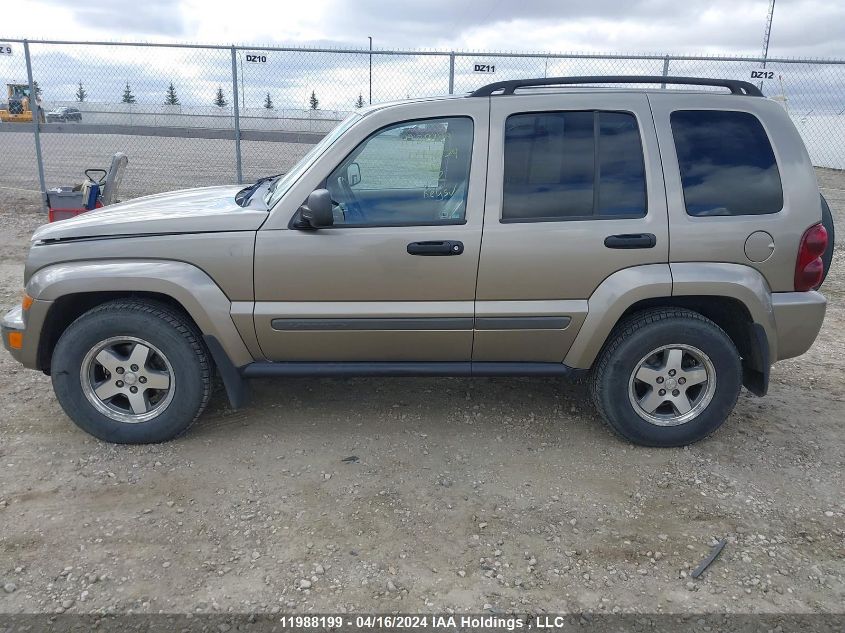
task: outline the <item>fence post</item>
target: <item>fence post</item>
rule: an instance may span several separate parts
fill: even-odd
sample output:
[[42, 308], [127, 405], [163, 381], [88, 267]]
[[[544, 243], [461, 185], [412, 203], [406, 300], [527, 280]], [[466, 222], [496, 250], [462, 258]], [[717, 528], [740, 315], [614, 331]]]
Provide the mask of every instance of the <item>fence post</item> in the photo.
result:
[[455, 63], [455, 53], [451, 52], [449, 55], [449, 77], [448, 92], [450, 95], [454, 94], [454, 85]]
[[[662, 75], [664, 78], [667, 77], [669, 72], [670, 56], [666, 55], [664, 58], [664, 62], [663, 66]], [[665, 82], [661, 84], [661, 89], [666, 89], [666, 84]]]
[[238, 101], [238, 82], [236, 56], [236, 47], [232, 44], [231, 51], [232, 76], [234, 115], [235, 152], [236, 156], [236, 174], [238, 184], [243, 184], [241, 146], [240, 123], [240, 117]]
[[42, 201], [42, 206], [44, 211], [48, 211], [48, 204], [43, 162], [40, 139], [40, 121], [41, 111], [35, 90], [29, 46], [29, 42], [24, 39], [24, 50], [28, 82], [29, 86], [29, 106], [32, 114], [36, 157]]

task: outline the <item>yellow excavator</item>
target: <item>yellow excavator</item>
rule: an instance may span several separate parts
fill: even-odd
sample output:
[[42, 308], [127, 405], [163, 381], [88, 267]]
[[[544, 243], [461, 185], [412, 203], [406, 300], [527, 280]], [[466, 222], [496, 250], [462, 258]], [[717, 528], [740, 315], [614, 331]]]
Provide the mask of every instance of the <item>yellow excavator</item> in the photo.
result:
[[28, 84], [12, 83], [6, 84], [8, 97], [5, 109], [0, 109], [0, 121], [5, 122], [32, 122], [33, 118], [32, 111], [30, 105], [30, 90]]

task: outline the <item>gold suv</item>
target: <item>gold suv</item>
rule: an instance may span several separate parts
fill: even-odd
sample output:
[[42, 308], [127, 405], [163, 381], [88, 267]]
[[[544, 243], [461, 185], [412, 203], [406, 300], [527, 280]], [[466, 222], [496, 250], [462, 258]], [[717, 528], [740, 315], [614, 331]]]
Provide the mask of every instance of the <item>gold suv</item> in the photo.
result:
[[[595, 405], [613, 430], [634, 443], [670, 447], [696, 441], [715, 431], [733, 411], [741, 386], [762, 397], [767, 391], [771, 363], [805, 353], [820, 331], [826, 300], [817, 291], [830, 264], [834, 229], [802, 140], [783, 108], [747, 82], [679, 77], [589, 77], [495, 82], [463, 97], [421, 99], [373, 106], [350, 115], [283, 176], [264, 178], [249, 186], [219, 186], [144, 197], [43, 227], [35, 232], [26, 266], [24, 302], [2, 320], [4, 346], [25, 366], [51, 374], [57, 399], [74, 423], [99, 438], [120, 443], [160, 442], [181, 434], [203, 412], [216, 371], [234, 407], [245, 404], [247, 379], [259, 376], [575, 376], [588, 373]], [[643, 89], [648, 83], [721, 88], [717, 90]]]

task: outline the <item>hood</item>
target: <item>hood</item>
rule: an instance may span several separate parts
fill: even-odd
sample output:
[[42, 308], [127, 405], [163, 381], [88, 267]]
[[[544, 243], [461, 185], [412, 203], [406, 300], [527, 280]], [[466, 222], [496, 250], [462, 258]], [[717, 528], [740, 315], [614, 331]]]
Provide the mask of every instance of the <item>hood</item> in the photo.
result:
[[77, 217], [41, 226], [33, 235], [33, 241], [52, 241], [93, 237], [118, 236], [132, 236], [144, 234], [165, 234], [240, 231], [253, 231], [258, 229], [267, 217], [268, 211], [263, 202], [263, 188], [259, 189], [251, 199], [248, 207], [242, 208], [235, 201], [235, 195], [245, 185], [230, 185], [191, 189], [147, 196], [116, 204], [85, 213]]

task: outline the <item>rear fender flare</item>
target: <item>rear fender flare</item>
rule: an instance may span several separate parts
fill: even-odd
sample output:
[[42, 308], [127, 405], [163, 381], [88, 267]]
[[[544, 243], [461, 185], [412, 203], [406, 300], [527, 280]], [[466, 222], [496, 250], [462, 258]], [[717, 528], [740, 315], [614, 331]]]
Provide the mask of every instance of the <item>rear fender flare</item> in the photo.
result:
[[777, 339], [777, 331], [770, 287], [765, 278], [758, 270], [746, 265], [714, 262], [710, 263], [674, 263], [670, 265], [673, 279], [673, 296], [715, 296], [735, 299], [746, 307], [753, 323], [762, 327], [768, 344], [768, 361], [773, 362], [778, 359]]
[[[670, 303], [672, 297], [699, 296], [728, 297], [736, 300], [746, 307], [754, 324], [763, 330], [756, 334], [758, 340], [768, 343], [766, 357], [753, 363], [756, 369], [767, 372], [768, 364], [777, 360], [777, 332], [770, 288], [762, 274], [749, 266], [723, 263], [680, 263], [676, 264], [658, 264], [633, 267], [616, 272], [604, 280], [589, 299], [587, 317], [563, 362], [571, 367], [587, 369], [591, 367], [617, 323], [633, 305], [644, 300], [666, 298]], [[756, 367], [758, 363], [767, 367]]]
[[564, 359], [564, 364], [574, 368], [587, 369], [591, 367], [616, 324], [628, 308], [638, 302], [649, 299], [672, 296], [672, 279], [669, 264], [651, 264], [624, 269], [616, 272], [605, 279], [593, 293], [588, 301], [588, 314], [576, 338]]

